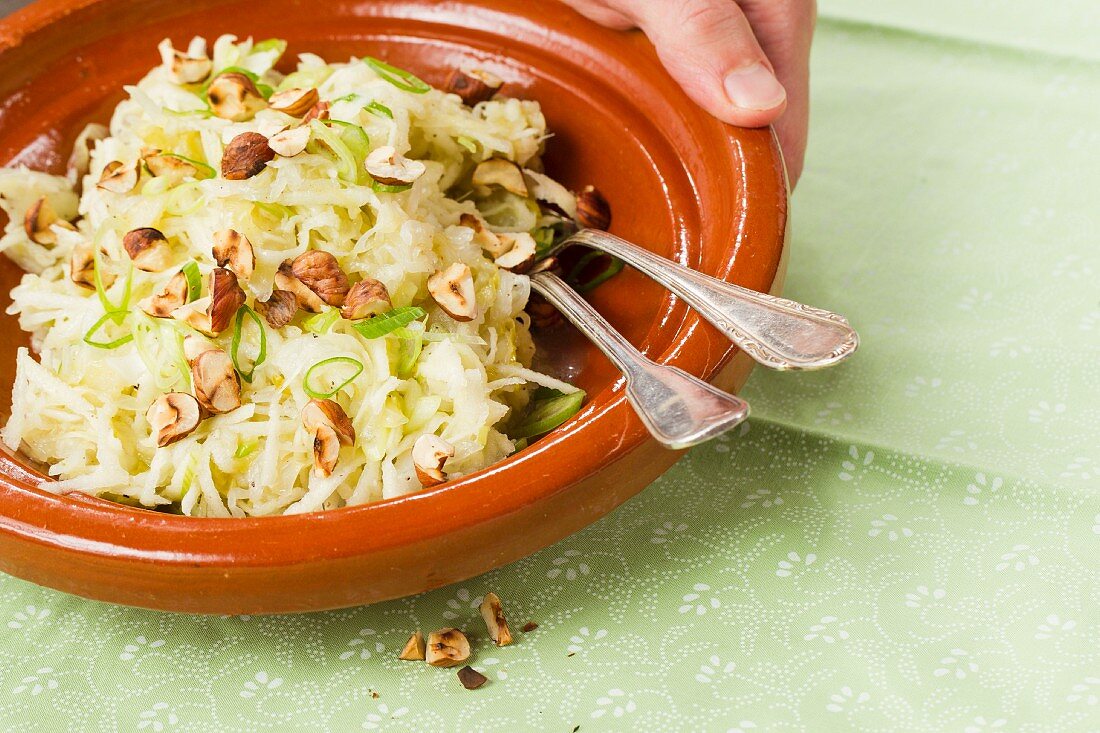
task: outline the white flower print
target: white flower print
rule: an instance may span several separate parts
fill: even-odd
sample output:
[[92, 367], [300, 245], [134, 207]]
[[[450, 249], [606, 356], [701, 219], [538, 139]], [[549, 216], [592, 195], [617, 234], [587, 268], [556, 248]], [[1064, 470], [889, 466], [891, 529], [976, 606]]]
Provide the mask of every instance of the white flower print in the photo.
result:
[[403, 706], [395, 709], [391, 712], [387, 704], [381, 702], [377, 707], [375, 712], [368, 713], [362, 727], [368, 730], [373, 730], [380, 729], [385, 721], [402, 717], [408, 713], [408, 708]]
[[1100, 322], [1100, 309], [1096, 309], [1084, 315], [1079, 323], [1078, 328], [1083, 331], [1092, 331]]
[[1038, 640], [1043, 640], [1051, 638], [1060, 632], [1073, 630], [1076, 626], [1076, 621], [1067, 619], [1063, 620], [1056, 614], [1052, 614], [1047, 616], [1044, 623], [1039, 624], [1035, 637]]
[[963, 430], [959, 429], [953, 429], [946, 435], [940, 438], [936, 446], [936, 450], [950, 450], [956, 453], [963, 453], [976, 450], [978, 446], [974, 441], [968, 438]]
[[905, 386], [905, 395], [908, 397], [916, 397], [926, 390], [934, 390], [939, 388], [942, 384], [942, 379], [937, 377], [929, 379], [921, 376], [917, 376]]
[[139, 714], [139, 721], [137, 725], [138, 730], [150, 729], [156, 733], [165, 730], [165, 726], [175, 726], [178, 722], [178, 718], [165, 702], [157, 702], [150, 708]]
[[905, 598], [906, 598], [905, 605], [911, 608], [919, 608], [927, 604], [930, 599], [933, 602], [941, 600], [946, 596], [946, 590], [939, 588], [931, 590], [926, 586], [922, 585], [917, 587], [916, 592], [906, 593]]
[[745, 501], [739, 506], [744, 509], [753, 507], [758, 503], [764, 508], [770, 508], [773, 506], [779, 506], [784, 503], [782, 497], [777, 495], [773, 495], [771, 491], [767, 489], [760, 488], [745, 497]]
[[967, 485], [966, 490], [968, 495], [962, 499], [963, 504], [971, 506], [977, 505], [982, 494], [986, 492], [991, 495], [999, 491], [1003, 484], [1003, 479], [1000, 477], [993, 477], [989, 480], [984, 473], [979, 472], [975, 474], [975, 480]]
[[238, 615], [222, 614], [217, 617], [224, 620], [235, 619], [246, 622], [250, 620], [253, 616], [246, 614]]
[[851, 481], [854, 477], [858, 466], [868, 467], [873, 463], [874, 457], [874, 452], [869, 450], [861, 457], [856, 445], [851, 445], [848, 452], [851, 459], [842, 461], [842, 470], [837, 476], [844, 481]]
[[978, 306], [990, 303], [993, 296], [992, 292], [986, 291], [980, 291], [976, 288], [971, 287], [958, 303], [958, 308], [962, 310], [971, 311], [976, 310]]
[[983, 716], [976, 716], [973, 720], [971, 724], [964, 728], [964, 733], [982, 733], [983, 731], [1001, 729], [1007, 724], [1007, 720], [1003, 718], [989, 719]]
[[1034, 566], [1039, 564], [1039, 560], [1035, 555], [1030, 553], [1030, 546], [1025, 544], [1019, 544], [1014, 546], [1010, 551], [1001, 555], [1000, 561], [996, 566], [996, 571], [1003, 571], [1011, 568], [1018, 572], [1024, 570], [1030, 566]]
[[1022, 355], [1028, 354], [1032, 353], [1032, 347], [1026, 340], [1018, 336], [1006, 336], [992, 343], [989, 349], [989, 355], [996, 358], [1004, 355], [1011, 359], [1015, 359]]
[[255, 674], [254, 679], [245, 682], [244, 687], [239, 694], [243, 698], [252, 698], [259, 692], [266, 690], [273, 690], [279, 687], [283, 684], [284, 680], [278, 677], [272, 678], [264, 671], [260, 671]]
[[1055, 265], [1052, 271], [1052, 277], [1057, 278], [1067, 278], [1075, 280], [1087, 278], [1092, 275], [1093, 271], [1092, 267], [1086, 262], [1082, 260], [1081, 256], [1074, 254], [1067, 254], [1060, 259]]
[[1094, 515], [1093, 521], [1094, 523], [1092, 529], [1094, 533], [1100, 535], [1100, 513]]
[[575, 568], [573, 565], [574, 559], [580, 557], [581, 553], [576, 550], [569, 549], [564, 551], [562, 555], [556, 558], [552, 562], [553, 566], [548, 570], [546, 574], [548, 578], [553, 579], [564, 573], [565, 579], [569, 581], [573, 581], [577, 579], [578, 575], [588, 575], [590, 572], [590, 567], [582, 561], [577, 560]]
[[140, 635], [135, 638], [133, 643], [127, 644], [123, 647], [123, 651], [119, 655], [119, 660], [128, 661], [135, 659], [142, 651], [159, 648], [166, 643], [164, 639], [159, 639], [149, 642], [144, 635]]
[[54, 677], [55, 671], [49, 667], [44, 667], [36, 670], [34, 674], [23, 677], [20, 683], [11, 690], [15, 694], [20, 694], [24, 692], [29, 691], [32, 696], [36, 696], [47, 690], [53, 690], [57, 688], [59, 683]]
[[1032, 423], [1041, 423], [1048, 419], [1051, 415], [1058, 415], [1063, 414], [1066, 410], [1065, 404], [1061, 403], [1052, 404], [1045, 400], [1039, 402], [1037, 406], [1028, 410], [1028, 421]]
[[857, 705], [861, 705], [870, 699], [870, 695], [866, 692], [855, 693], [850, 686], [845, 686], [837, 693], [833, 693], [829, 696], [830, 702], [825, 707], [827, 711], [835, 713], [843, 712], [850, 703]]
[[[479, 660], [479, 665], [488, 668], [500, 664], [500, 659], [493, 657]], [[505, 680], [509, 677], [507, 673], [503, 668], [500, 671], [496, 673], [497, 678], [501, 680]], [[485, 673], [488, 677], [492, 670], [488, 670]]]
[[707, 662], [700, 666], [700, 671], [694, 678], [699, 682], [705, 684], [712, 684], [715, 678], [721, 675], [729, 675], [735, 670], [736, 666], [735, 662], [731, 661], [723, 664], [718, 656], [712, 655]]
[[636, 710], [636, 704], [622, 689], [610, 689], [606, 695], [597, 699], [598, 708], [592, 711], [591, 716], [593, 719], [601, 717], [609, 712], [616, 718], [632, 713]]
[[815, 424], [826, 424], [836, 426], [850, 421], [854, 418], [851, 413], [843, 410], [842, 404], [837, 402], [827, 402], [825, 407], [817, 412], [815, 419]]
[[1069, 463], [1065, 470], [1060, 473], [1060, 476], [1064, 478], [1075, 478], [1088, 479], [1096, 477], [1100, 477], [1100, 469], [1092, 467], [1091, 459], [1084, 457], [1078, 457]]
[[578, 630], [578, 634], [570, 638], [571, 643], [567, 648], [568, 653], [576, 653], [580, 651], [592, 641], [597, 641], [607, 636], [608, 632], [604, 629], [599, 629], [592, 633], [588, 627], [582, 627]]
[[952, 676], [958, 679], [962, 679], [966, 677], [968, 673], [974, 673], [978, 671], [978, 665], [970, 659], [968, 652], [964, 650], [956, 648], [951, 650], [950, 655], [944, 657], [940, 659], [941, 666], [934, 670], [933, 674], [935, 677]]
[[757, 725], [752, 721], [746, 720], [741, 720], [736, 727], [728, 729], [727, 733], [744, 733], [748, 730], [756, 729]]
[[39, 608], [33, 605], [28, 605], [23, 609], [14, 613], [12, 620], [8, 622], [7, 626], [12, 629], [19, 629], [27, 625], [43, 620], [51, 615], [51, 610], [47, 608]]
[[868, 532], [869, 537], [877, 537], [881, 535], [885, 536], [889, 541], [893, 542], [902, 537], [908, 538], [913, 535], [913, 531], [907, 527], [897, 526], [893, 524], [899, 520], [895, 515], [889, 514], [884, 514], [881, 518], [872, 520], [871, 523], [871, 528]]
[[[347, 644], [348, 649], [341, 653], [338, 658], [342, 661], [346, 661], [356, 656], [363, 660], [369, 659], [372, 655], [370, 640], [378, 635], [373, 629], [368, 628], [364, 628], [359, 631], [358, 636], [351, 639]], [[385, 644], [378, 639], [374, 638], [373, 651], [376, 653], [381, 653], [385, 651]]]
[[823, 616], [819, 623], [809, 626], [809, 632], [803, 637], [807, 641], [811, 641], [819, 638], [826, 643], [831, 644], [838, 640], [842, 641], [849, 638], [849, 633], [837, 624], [838, 619], [834, 616]]
[[477, 609], [484, 598], [482, 596], [473, 597], [467, 588], [463, 587], [457, 590], [455, 596], [447, 601], [448, 609], [443, 611], [442, 615], [444, 619], [453, 620], [459, 618], [460, 612]]
[[693, 592], [686, 594], [682, 597], [684, 604], [680, 606], [678, 610], [682, 614], [694, 611], [696, 615], [704, 615], [708, 609], [717, 609], [721, 605], [717, 597], [711, 595], [707, 597], [712, 588], [708, 584], [698, 583], [693, 586]]
[[1072, 703], [1083, 702], [1090, 706], [1095, 706], [1100, 700], [1100, 677], [1093, 676], [1089, 676], [1084, 678], [1082, 682], [1076, 683], [1072, 686], [1070, 694], [1066, 696], [1066, 701]]
[[654, 529], [654, 536], [650, 538], [650, 542], [654, 544], [662, 544], [670, 542], [676, 538], [673, 536], [684, 532], [689, 526], [684, 523], [674, 524], [671, 522], [664, 522], [662, 525]]
[[779, 561], [777, 570], [775, 574], [779, 577], [784, 577], [791, 576], [797, 565], [802, 564], [807, 567], [813, 564], [817, 558], [816, 554], [808, 553], [804, 559], [796, 552], [792, 551], [787, 554], [787, 559]]

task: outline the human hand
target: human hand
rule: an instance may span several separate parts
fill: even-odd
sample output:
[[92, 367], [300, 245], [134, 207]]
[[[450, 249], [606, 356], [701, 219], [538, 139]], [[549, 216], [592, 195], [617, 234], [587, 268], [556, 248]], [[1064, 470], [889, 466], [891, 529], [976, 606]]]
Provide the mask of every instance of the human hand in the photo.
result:
[[664, 66], [692, 99], [716, 117], [731, 124], [755, 128], [773, 123], [784, 155], [792, 188], [801, 173], [807, 137], [809, 52], [816, 15], [816, 0], [563, 0], [579, 12], [602, 25], [623, 30], [639, 28], [651, 39]]

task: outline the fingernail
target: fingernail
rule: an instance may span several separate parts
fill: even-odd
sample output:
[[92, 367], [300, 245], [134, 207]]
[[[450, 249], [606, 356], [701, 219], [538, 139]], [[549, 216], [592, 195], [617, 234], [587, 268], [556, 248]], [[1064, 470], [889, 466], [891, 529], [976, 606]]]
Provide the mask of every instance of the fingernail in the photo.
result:
[[743, 109], [760, 110], [773, 109], [784, 101], [786, 95], [784, 89], [768, 68], [758, 61], [757, 63], [732, 71], [725, 77], [724, 86], [727, 96], [734, 105]]

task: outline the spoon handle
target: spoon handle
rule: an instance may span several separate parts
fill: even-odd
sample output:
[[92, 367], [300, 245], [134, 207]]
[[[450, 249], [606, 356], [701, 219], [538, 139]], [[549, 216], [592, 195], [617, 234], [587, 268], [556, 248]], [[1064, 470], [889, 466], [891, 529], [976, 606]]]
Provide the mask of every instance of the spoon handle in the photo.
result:
[[752, 358], [764, 366], [778, 370], [808, 370], [830, 366], [850, 356], [859, 345], [858, 335], [843, 316], [786, 299], [750, 290], [706, 275], [654, 254], [641, 247], [602, 231], [584, 229], [569, 237], [564, 244], [580, 244], [614, 255], [679, 296]]
[[741, 399], [720, 390], [678, 368], [657, 364], [643, 355], [618, 332], [586, 301], [562, 280], [548, 271], [531, 275], [531, 286], [540, 293], [597, 346], [619, 369], [625, 377], [627, 398], [654, 438], [667, 447], [679, 449], [696, 445], [727, 431], [748, 417], [749, 405]]

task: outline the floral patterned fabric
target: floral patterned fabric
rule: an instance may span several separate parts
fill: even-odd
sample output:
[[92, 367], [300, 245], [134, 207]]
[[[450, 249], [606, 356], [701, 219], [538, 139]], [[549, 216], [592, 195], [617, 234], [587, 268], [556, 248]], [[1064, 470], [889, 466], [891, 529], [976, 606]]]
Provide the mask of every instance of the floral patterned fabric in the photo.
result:
[[[849, 364], [812, 374], [755, 373], [746, 390], [755, 418], [731, 434], [698, 448], [641, 495], [587, 530], [518, 563], [439, 591], [369, 607], [297, 616], [209, 618], [156, 613], [90, 602], [0, 577], [0, 729], [26, 731], [575, 731], [1085, 731], [1100, 730], [1100, 269], [1099, 66], [1072, 42], [1055, 54], [1049, 23], [1072, 41], [1100, 24], [1097, 4], [1076, 2], [1077, 12], [1028, 25], [1020, 3], [942, 3], [940, 23], [906, 24], [906, 2], [824, 1], [815, 59], [812, 145], [796, 203], [788, 295], [847, 314], [863, 334], [864, 347]], [[453, 672], [395, 658], [411, 630], [448, 625], [475, 630], [472, 665], [490, 679], [477, 691], [464, 690]], [[476, 606], [488, 589], [500, 594], [518, 642], [499, 650], [486, 640]], [[951, 40], [969, 29], [956, 18], [989, 19], [980, 43]], [[1001, 33], [1014, 6], [1018, 35]]]

